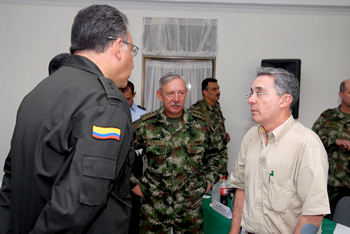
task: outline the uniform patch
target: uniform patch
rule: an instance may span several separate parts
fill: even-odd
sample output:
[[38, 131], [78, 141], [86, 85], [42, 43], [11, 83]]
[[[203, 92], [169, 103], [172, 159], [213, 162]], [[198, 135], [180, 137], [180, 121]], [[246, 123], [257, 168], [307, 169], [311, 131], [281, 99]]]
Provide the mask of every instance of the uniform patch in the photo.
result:
[[325, 127], [323, 128], [328, 129], [336, 129], [338, 132], [338, 128], [339, 128], [336, 122], [326, 122], [325, 125]]
[[121, 131], [119, 128], [109, 127], [100, 127], [93, 125], [92, 133], [92, 137], [99, 139], [114, 139], [118, 141], [120, 140], [121, 135]]
[[193, 111], [192, 114], [192, 116], [202, 119], [203, 121], [207, 121], [206, 120], [205, 116], [200, 112], [198, 111]]
[[148, 142], [147, 140], [147, 145], [166, 145], [166, 141], [154, 140], [149, 140]]
[[140, 116], [141, 120], [144, 121], [152, 117], [157, 115], [157, 112], [155, 111], [151, 111], [153, 112], [149, 112], [144, 114]]
[[189, 139], [188, 144], [197, 145], [202, 145], [202, 140], [190, 140]]

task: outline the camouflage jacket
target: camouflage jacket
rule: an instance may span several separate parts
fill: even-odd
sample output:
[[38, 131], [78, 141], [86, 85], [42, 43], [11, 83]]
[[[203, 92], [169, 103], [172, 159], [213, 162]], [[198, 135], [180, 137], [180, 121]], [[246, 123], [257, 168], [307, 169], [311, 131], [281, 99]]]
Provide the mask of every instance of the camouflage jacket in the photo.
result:
[[326, 150], [328, 154], [329, 164], [328, 185], [334, 186], [345, 187], [350, 187], [350, 167], [349, 162], [350, 152], [342, 147], [340, 147], [335, 143], [336, 139], [345, 139], [350, 140], [350, 119], [346, 119], [344, 115], [340, 110], [340, 107], [333, 109], [328, 109], [322, 113], [313, 126], [312, 129], [314, 131], [318, 134], [323, 143]]
[[225, 144], [227, 143], [226, 138], [226, 134], [225, 125], [224, 123], [225, 119], [223, 116], [219, 102], [216, 102], [215, 106], [212, 106], [203, 99], [198, 101], [190, 107], [190, 110], [194, 110], [203, 113], [206, 119], [213, 129], [221, 135], [222, 140]]
[[165, 114], [162, 106], [161, 108], [155, 111], [142, 115], [140, 119], [134, 122], [134, 141], [135, 149], [143, 149], [143, 154], [147, 167], [143, 177], [138, 179], [132, 174], [131, 179], [132, 187], [138, 185], [145, 196], [155, 196], [164, 194], [168, 194], [182, 190], [183, 188], [187, 191], [186, 187], [188, 183], [197, 183], [200, 179], [202, 186], [207, 186], [206, 180], [214, 184], [226, 173], [227, 161], [227, 153], [225, 147], [221, 141], [219, 136], [215, 137], [213, 132], [208, 126], [203, 115], [198, 112], [189, 111], [185, 109], [183, 116], [178, 125], [177, 129], [174, 128]]

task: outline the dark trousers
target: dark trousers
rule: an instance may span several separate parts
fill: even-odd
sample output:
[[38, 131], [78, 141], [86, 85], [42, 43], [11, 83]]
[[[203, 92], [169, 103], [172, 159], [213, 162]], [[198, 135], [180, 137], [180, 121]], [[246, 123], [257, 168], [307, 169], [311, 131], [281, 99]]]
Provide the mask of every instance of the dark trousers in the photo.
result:
[[141, 201], [141, 197], [136, 195], [131, 192], [132, 194], [132, 208], [130, 221], [129, 226], [129, 234], [136, 234], [140, 233], [140, 217]]
[[[136, 195], [131, 191], [132, 203], [132, 208], [130, 221], [129, 226], [129, 234], [136, 234], [140, 233], [140, 217], [141, 201], [141, 197]], [[142, 157], [138, 155], [135, 154], [135, 158], [134, 163], [132, 168], [132, 172], [134, 176], [138, 178], [142, 177], [143, 173], [143, 164]]]
[[338, 202], [342, 197], [346, 196], [350, 196], [350, 188], [345, 187], [341, 187], [329, 186], [327, 187], [329, 200], [330, 204], [331, 214], [324, 216], [328, 219], [332, 220], [335, 209]]

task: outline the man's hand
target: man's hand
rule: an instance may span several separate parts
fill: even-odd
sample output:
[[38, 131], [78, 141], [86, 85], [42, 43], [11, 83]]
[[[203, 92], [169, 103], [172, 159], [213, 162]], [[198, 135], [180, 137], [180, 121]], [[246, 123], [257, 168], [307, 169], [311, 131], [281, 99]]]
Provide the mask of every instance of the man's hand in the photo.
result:
[[132, 190], [133, 193], [141, 197], [145, 197], [144, 196], [139, 186], [140, 185], [136, 185]]
[[336, 145], [337, 145], [346, 149], [346, 150], [350, 150], [350, 141], [345, 139], [338, 139], [335, 141]]
[[230, 136], [227, 132], [226, 134], [226, 142], [228, 143], [230, 140]]
[[205, 192], [205, 194], [210, 190], [211, 186], [212, 185], [208, 182], [207, 181], [208, 185], [207, 188]]

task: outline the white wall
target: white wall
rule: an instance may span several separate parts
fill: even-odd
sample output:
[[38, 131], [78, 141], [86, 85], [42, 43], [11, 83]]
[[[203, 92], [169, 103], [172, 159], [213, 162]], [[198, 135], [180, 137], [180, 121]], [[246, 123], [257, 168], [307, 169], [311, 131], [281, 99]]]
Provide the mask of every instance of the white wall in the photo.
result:
[[[142, 48], [142, 27], [143, 17], [218, 18], [218, 41], [219, 47], [217, 59], [217, 76], [222, 93], [220, 101], [226, 121], [226, 127], [231, 136], [231, 141], [228, 145], [229, 149], [229, 170], [231, 170], [233, 160], [239, 149], [240, 143], [245, 133], [254, 123], [251, 119], [250, 109], [246, 101], [245, 94], [255, 78], [255, 70], [260, 64], [262, 59], [275, 58], [298, 58], [302, 60], [301, 75], [301, 91], [299, 115], [299, 121], [310, 128], [321, 112], [327, 108], [336, 107], [340, 102], [338, 96], [339, 85], [341, 81], [350, 77], [350, 15], [342, 14], [272, 13], [185, 11], [146, 10], [125, 9], [119, 8], [128, 16], [130, 23], [130, 28], [135, 44]], [[47, 66], [52, 57], [61, 52], [68, 52], [70, 44], [70, 29], [75, 15], [81, 7], [73, 7], [0, 4], [0, 114], [0, 165], [1, 169], [10, 147], [10, 142], [15, 122], [16, 112], [21, 100], [37, 83], [47, 76]], [[135, 67], [130, 79], [135, 84], [137, 93], [135, 101], [140, 104], [141, 86], [142, 58], [140, 53], [135, 59]]]

